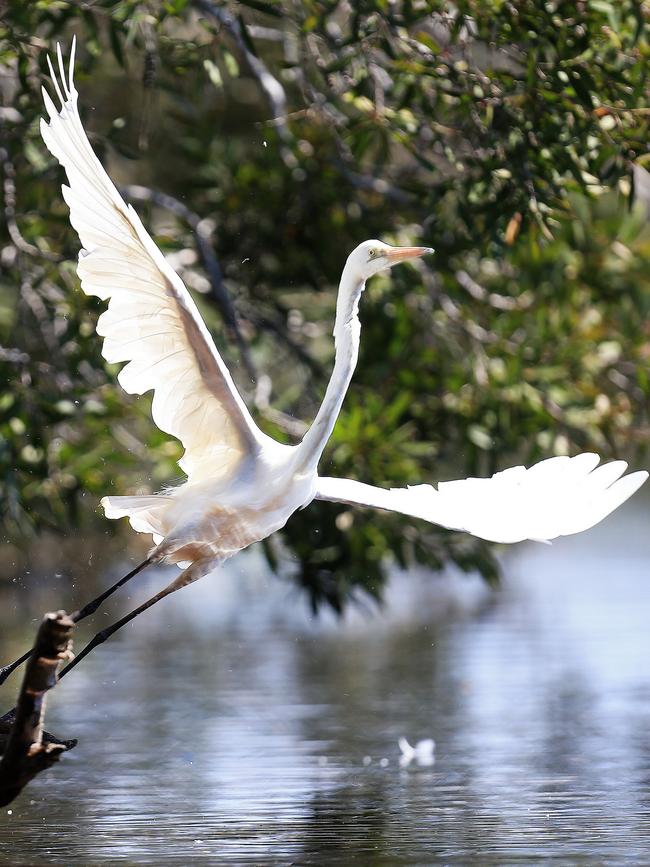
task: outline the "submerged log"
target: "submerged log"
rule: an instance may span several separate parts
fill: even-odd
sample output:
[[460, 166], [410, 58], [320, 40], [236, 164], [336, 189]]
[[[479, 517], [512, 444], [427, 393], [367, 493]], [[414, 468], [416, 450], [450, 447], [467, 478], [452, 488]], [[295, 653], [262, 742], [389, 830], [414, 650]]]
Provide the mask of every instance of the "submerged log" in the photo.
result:
[[32, 655], [28, 660], [16, 708], [0, 718], [0, 807], [9, 804], [35, 776], [59, 760], [61, 754], [76, 745], [76, 740], [62, 741], [43, 731], [46, 693], [56, 685], [59, 665], [70, 657], [72, 645], [71, 636], [75, 622], [63, 611], [45, 614], [37, 634]]

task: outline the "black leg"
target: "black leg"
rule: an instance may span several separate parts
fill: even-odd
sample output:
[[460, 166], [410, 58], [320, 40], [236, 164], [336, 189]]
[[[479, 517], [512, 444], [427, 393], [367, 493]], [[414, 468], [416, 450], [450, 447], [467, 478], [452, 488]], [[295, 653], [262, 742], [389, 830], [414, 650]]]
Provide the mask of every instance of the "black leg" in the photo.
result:
[[[148, 565], [153, 562], [153, 558], [149, 557], [120, 579], [105, 591], [78, 611], [71, 615], [71, 619], [76, 623], [93, 614], [104, 601]], [[32, 648], [12, 663], [0, 668], [0, 685], [2, 685], [12, 672], [31, 656]]]
[[81, 609], [70, 616], [75, 624], [93, 614], [103, 602], [138, 573], [153, 562], [153, 557], [148, 557], [132, 570], [109, 588]]
[[189, 570], [185, 571], [173, 582], [164, 589], [133, 610], [116, 622], [97, 633], [90, 641], [59, 674], [59, 679], [63, 677], [96, 647], [103, 643], [125, 625], [161, 600], [174, 592], [191, 583], [199, 576], [191, 577], [186, 574]]
[[16, 668], [17, 668], [31, 656], [33, 649], [30, 648], [27, 652], [10, 664], [0, 668], [0, 684], [1, 686]]

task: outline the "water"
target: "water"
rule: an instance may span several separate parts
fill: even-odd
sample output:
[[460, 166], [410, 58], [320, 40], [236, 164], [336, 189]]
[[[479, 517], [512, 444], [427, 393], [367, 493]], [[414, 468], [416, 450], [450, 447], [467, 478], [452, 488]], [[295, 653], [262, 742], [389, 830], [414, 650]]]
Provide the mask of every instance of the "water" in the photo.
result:
[[[353, 615], [343, 624], [310, 620], [301, 601], [282, 582], [266, 577], [255, 555], [236, 559], [229, 571], [179, 593], [90, 657], [52, 696], [47, 727], [63, 737], [79, 737], [79, 746], [31, 785], [0, 819], [0, 864], [229, 864], [314, 865], [539, 864], [650, 864], [650, 680], [648, 624], [650, 609], [648, 508], [626, 508], [601, 529], [552, 545], [519, 546], [507, 554], [505, 588], [493, 597], [476, 580], [450, 575], [443, 582], [425, 575], [395, 576], [386, 612]], [[399, 768], [399, 736], [436, 739], [434, 766]], [[8, 705], [16, 685], [8, 681], [1, 694]], [[134, 593], [140, 600], [147, 591], [143, 581]]]

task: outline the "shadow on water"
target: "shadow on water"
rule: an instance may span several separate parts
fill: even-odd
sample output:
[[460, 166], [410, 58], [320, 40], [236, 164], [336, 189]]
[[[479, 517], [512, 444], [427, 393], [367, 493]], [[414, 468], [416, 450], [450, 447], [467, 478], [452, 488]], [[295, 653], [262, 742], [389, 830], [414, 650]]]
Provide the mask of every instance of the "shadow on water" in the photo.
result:
[[[640, 501], [590, 533], [547, 546], [521, 546], [505, 554], [507, 581], [494, 598], [475, 580], [450, 575], [441, 582], [421, 574], [394, 577], [385, 611], [369, 615], [352, 614], [343, 624], [312, 620], [285, 584], [267, 576], [255, 553], [236, 559], [227, 570], [176, 595], [89, 658], [52, 698], [48, 726], [62, 736], [78, 736], [81, 745], [58, 767], [39, 778], [0, 820], [0, 862], [9, 864], [186, 863], [387, 865], [441, 863], [645, 863], [650, 829], [650, 687], [648, 621], [650, 609], [648, 509]], [[436, 739], [435, 766], [399, 768], [399, 736]], [[139, 599], [161, 579], [142, 580], [132, 593]], [[15, 685], [8, 682], [1, 694], [8, 705]]]

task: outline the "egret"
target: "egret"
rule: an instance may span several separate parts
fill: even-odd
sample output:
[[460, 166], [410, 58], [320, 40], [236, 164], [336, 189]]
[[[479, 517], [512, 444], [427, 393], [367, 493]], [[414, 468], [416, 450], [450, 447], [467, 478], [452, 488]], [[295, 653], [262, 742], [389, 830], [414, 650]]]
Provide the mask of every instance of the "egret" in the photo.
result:
[[232, 555], [282, 528], [293, 513], [316, 499], [397, 512], [496, 542], [513, 543], [528, 539], [545, 541], [591, 528], [629, 498], [648, 477], [646, 471], [623, 475], [628, 465], [622, 460], [601, 465], [597, 454], [547, 458], [528, 469], [518, 465], [488, 478], [474, 478], [431, 485], [387, 489], [348, 479], [321, 477], [316, 469], [334, 427], [357, 362], [360, 339], [359, 303], [367, 281], [379, 272], [434, 252], [425, 246], [396, 247], [375, 239], [363, 242], [349, 254], [340, 279], [334, 327], [335, 357], [333, 371], [317, 416], [298, 445], [280, 444], [256, 426], [186, 287], [154, 243], [132, 206], [125, 203], [91, 148], [78, 112], [78, 95], [73, 82], [75, 41], [67, 72], [57, 45], [58, 74], [48, 62], [58, 107], [43, 87], [43, 96], [49, 120], [41, 120], [41, 133], [47, 147], [65, 169], [69, 183], [61, 188], [82, 245], [77, 266], [83, 292], [109, 301], [97, 324], [105, 358], [109, 363], [127, 362], [117, 377], [125, 392], [139, 395], [153, 389], [152, 416], [158, 428], [181, 441], [185, 451], [179, 464], [187, 479], [179, 486], [148, 496], [106, 496], [101, 502], [108, 519], [127, 517], [134, 530], [154, 536], [149, 558], [75, 615], [78, 620], [94, 611], [103, 600], [143, 568], [152, 563], [177, 564], [182, 570], [168, 586], [98, 635], [79, 654], [72, 665], [121, 626], [168, 595], [206, 575]]

